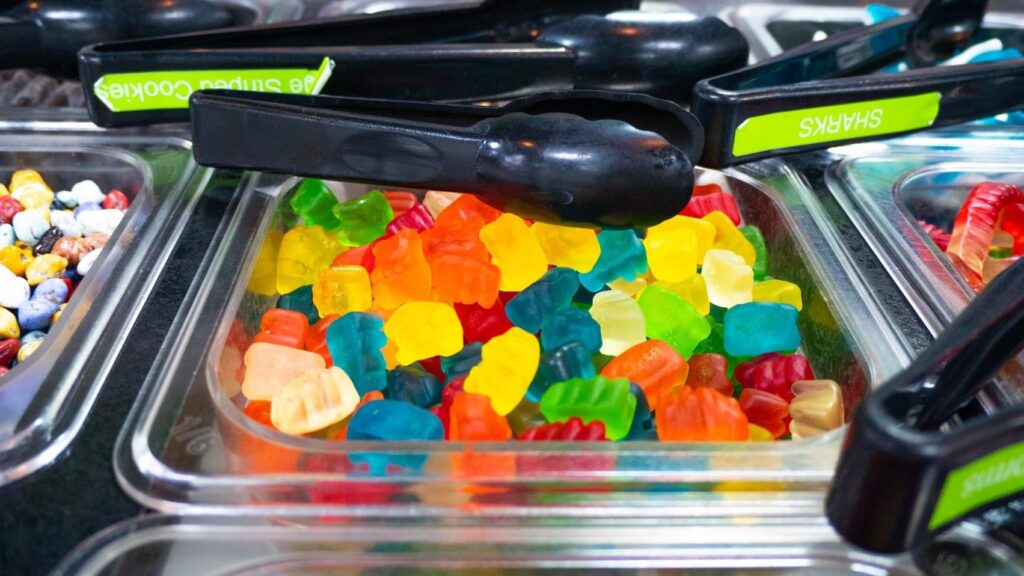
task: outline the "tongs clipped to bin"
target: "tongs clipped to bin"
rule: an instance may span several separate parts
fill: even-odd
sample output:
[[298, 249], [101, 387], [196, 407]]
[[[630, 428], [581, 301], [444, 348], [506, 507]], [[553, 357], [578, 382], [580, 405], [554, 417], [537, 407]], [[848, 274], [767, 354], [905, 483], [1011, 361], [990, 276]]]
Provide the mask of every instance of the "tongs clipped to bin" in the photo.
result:
[[962, 519], [1024, 494], [1024, 406], [1006, 409], [986, 418], [969, 421], [956, 429], [941, 432], [940, 427], [971, 399], [1024, 344], [1024, 261], [1019, 261], [997, 276], [913, 364], [862, 401], [852, 421], [827, 503], [827, 515], [838, 532], [854, 544], [876, 552], [893, 553], [917, 547]]
[[820, 41], [808, 43], [741, 70], [706, 79], [694, 88], [691, 111], [700, 119], [708, 135], [701, 166], [722, 167], [767, 157], [886, 137], [983, 118], [1024, 106], [1024, 59], [956, 66], [921, 68], [893, 74], [866, 74], [905, 57], [918, 65], [930, 65], [953, 54], [980, 26], [987, 0], [923, 0], [908, 15], [863, 28], [849, 30]]
[[192, 97], [194, 155], [200, 164], [380, 184], [471, 193], [500, 208], [534, 219], [570, 224], [622, 228], [652, 225], [677, 214], [689, 200], [693, 183], [693, 158], [699, 158], [704, 135], [698, 122], [678, 104], [640, 94], [584, 91], [539, 95], [517, 99], [499, 107], [489, 107], [316, 96], [298, 96], [226, 91], [201, 91]]
[[745, 65], [749, 47], [740, 33], [717, 18], [681, 18], [663, 14], [604, 14], [638, 7], [640, 0], [487, 0], [477, 7], [446, 7], [243, 28], [230, 31], [181, 35], [91, 46], [80, 53], [80, 73], [92, 119], [102, 127], [188, 120], [188, 96], [197, 89], [231, 89], [273, 93], [329, 95], [441, 102], [493, 101], [542, 92], [576, 89], [629, 90], [686, 100], [697, 80]]

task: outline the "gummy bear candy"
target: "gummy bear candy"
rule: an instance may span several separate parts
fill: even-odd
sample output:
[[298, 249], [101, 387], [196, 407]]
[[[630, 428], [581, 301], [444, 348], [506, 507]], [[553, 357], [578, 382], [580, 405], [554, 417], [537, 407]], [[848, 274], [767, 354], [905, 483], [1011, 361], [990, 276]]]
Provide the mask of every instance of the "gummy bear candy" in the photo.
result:
[[755, 226], [748, 225], [737, 228], [754, 250], [755, 258], [752, 267], [754, 273], [755, 279], [763, 279], [767, 273], [768, 264], [767, 261], [767, 249], [764, 237], [760, 229]]
[[242, 385], [242, 391], [249, 400], [271, 400], [277, 392], [292, 380], [308, 372], [325, 368], [324, 359], [319, 355], [306, 351], [270, 343], [256, 342], [249, 347], [244, 355], [245, 375]]
[[387, 375], [387, 385], [384, 391], [384, 396], [389, 399], [407, 402], [425, 408], [438, 404], [441, 400], [443, 386], [441, 382], [436, 376], [414, 363], [408, 366], [401, 366], [389, 371]]
[[595, 294], [589, 313], [600, 326], [602, 344], [600, 350], [602, 354], [611, 355], [617, 355], [634, 345], [644, 341], [646, 328], [644, 314], [638, 303], [627, 295], [614, 290], [608, 290]]
[[261, 319], [260, 332], [254, 336], [254, 342], [265, 342], [293, 348], [303, 348], [309, 327], [308, 319], [302, 314], [298, 312], [284, 309], [273, 308], [266, 311]]
[[326, 340], [334, 365], [342, 369], [353, 381], [359, 395], [375, 390], [383, 390], [387, 384], [386, 363], [381, 350], [388, 340], [382, 331], [383, 321], [375, 315], [362, 312], [351, 312], [342, 316], [330, 324], [326, 331]]
[[387, 225], [393, 220], [394, 214], [390, 205], [381, 190], [372, 190], [367, 193], [358, 197], [338, 204], [333, 207], [332, 212], [340, 223], [342, 242], [351, 245], [366, 245], [385, 234]]
[[509, 440], [513, 435], [506, 418], [492, 409], [492, 403], [487, 396], [465, 392], [459, 392], [453, 399], [449, 415], [449, 438], [453, 441], [502, 441]]
[[640, 386], [649, 406], [657, 411], [657, 403], [662, 392], [670, 390], [676, 386], [685, 384], [687, 380], [688, 368], [687, 362], [673, 347], [662, 341], [656, 340], [649, 340], [631, 347], [615, 358], [601, 370], [601, 375], [607, 378], [625, 378]]
[[766, 353], [779, 351], [794, 350], [800, 346], [801, 338], [797, 325], [798, 311], [790, 305], [764, 302], [752, 302], [731, 307], [725, 314], [724, 329], [724, 345], [727, 352], [734, 356], [755, 356]]
[[671, 283], [660, 281], [655, 282], [652, 286], [657, 286], [673, 292], [693, 307], [697, 313], [703, 316], [707, 316], [710, 312], [710, 302], [708, 297], [707, 286], [703, 276], [698, 274], [678, 283]]
[[623, 378], [609, 379], [602, 376], [596, 376], [589, 379], [574, 379], [552, 385], [540, 399], [541, 411], [551, 422], [561, 422], [575, 416], [587, 423], [598, 420], [605, 424], [607, 438], [614, 441], [624, 438], [630, 430], [637, 404], [637, 399], [630, 391], [630, 382]]
[[591, 358], [590, 351], [578, 342], [569, 342], [543, 353], [540, 360], [536, 375], [531, 383], [526, 396], [533, 401], [539, 400], [547, 389], [554, 383], [577, 378], [587, 379], [596, 375], [596, 371]]
[[714, 389], [726, 396], [732, 396], [734, 388], [728, 376], [728, 361], [726, 357], [715, 353], [696, 354], [690, 358], [688, 363], [689, 369], [686, 384], [692, 388], [707, 387]]
[[340, 317], [337, 315], [330, 315], [318, 321], [309, 327], [304, 345], [304, 349], [318, 354], [322, 356], [328, 366], [333, 365], [333, 360], [330, 355], [329, 347], [326, 340], [326, 333], [331, 323]]
[[385, 323], [384, 331], [388, 338], [398, 346], [397, 359], [400, 364], [406, 365], [416, 361], [434, 356], [450, 356], [463, 348], [463, 334], [461, 325], [453, 307], [445, 303], [433, 302], [409, 302], [399, 307]]
[[329, 232], [337, 231], [341, 227], [341, 223], [333, 212], [333, 208], [339, 203], [333, 192], [326, 186], [321, 179], [304, 179], [296, 189], [289, 201], [289, 205], [295, 213], [301, 217], [307, 226], [317, 225]]
[[696, 271], [698, 260], [698, 240], [694, 231], [687, 227], [675, 225], [674, 218], [648, 229], [647, 234], [643, 242], [651, 274], [657, 279], [669, 282], [681, 282], [694, 275]]
[[487, 309], [481, 306], [456, 303], [454, 307], [463, 327], [465, 343], [478, 342], [485, 343], [494, 337], [504, 333], [513, 326], [506, 316], [505, 307], [502, 303], [497, 302]]
[[456, 199], [439, 214], [435, 215], [435, 227], [446, 227], [453, 223], [475, 221], [479, 222], [477, 231], [485, 225], [494, 221], [502, 215], [501, 211], [488, 205], [472, 195], [462, 194]]
[[458, 193], [433, 191], [427, 191], [423, 200], [423, 204], [435, 219], [456, 200], [462, 195]]
[[685, 358], [690, 357], [698, 344], [708, 337], [711, 332], [711, 327], [707, 320], [694, 309], [691, 305], [676, 294], [660, 286], [649, 286], [637, 300], [644, 317], [647, 337], [664, 341], [670, 345]]
[[415, 207], [419, 203], [416, 195], [407, 191], [384, 191], [383, 195], [391, 208], [396, 218]]
[[702, 218], [708, 214], [717, 211], [727, 216], [732, 223], [736, 226], [740, 226], [741, 220], [739, 210], [732, 195], [720, 191], [713, 193], [693, 196], [688, 203], [680, 213], [682, 215], [698, 218]]
[[484, 226], [480, 231], [480, 238], [492, 255], [491, 261], [501, 272], [499, 290], [513, 292], [522, 290], [540, 278], [547, 270], [548, 263], [547, 258], [536, 238], [531, 232], [525, 221], [513, 214], [506, 213], [498, 217], [495, 221]]
[[571, 342], [577, 342], [591, 353], [597, 352], [602, 346], [601, 329], [599, 325], [589, 313], [573, 307], [559, 309], [547, 319], [541, 329], [541, 343], [544, 350], [551, 350]]
[[702, 218], [716, 227], [715, 243], [712, 248], [718, 250], [726, 250], [734, 253], [742, 257], [747, 265], [752, 266], [756, 263], [756, 253], [754, 248], [742, 233], [726, 215], [718, 211], [713, 211]]
[[485, 395], [491, 399], [491, 404], [497, 414], [508, 415], [523, 398], [536, 373], [540, 358], [540, 347], [535, 337], [519, 328], [513, 327], [504, 334], [496, 337], [482, 346], [482, 362], [470, 371], [463, 388], [468, 392]]
[[591, 271], [600, 256], [601, 248], [595, 232], [587, 229], [563, 226], [541, 222], [537, 222], [531, 226], [531, 230], [548, 259], [549, 263], [555, 266], [567, 268], [583, 273]]
[[293, 291], [282, 295], [278, 298], [276, 306], [283, 309], [292, 310], [302, 313], [306, 316], [310, 324], [315, 324], [320, 318], [314, 303], [313, 302], [312, 289], [311, 285], [301, 286]]
[[752, 294], [754, 302], [774, 302], [782, 304], [787, 304], [794, 307], [798, 311], [802, 309], [802, 297], [800, 288], [796, 284], [782, 280], [774, 279], [769, 279], [756, 283], [753, 288]]
[[789, 404], [783, 399], [771, 393], [751, 388], [746, 388], [741, 393], [739, 399], [740, 406], [751, 424], [757, 425], [765, 429], [776, 439], [786, 433], [790, 416], [789, 411]]
[[[278, 255], [284, 232], [278, 229], [269, 230], [257, 255], [247, 289], [255, 294], [270, 296], [277, 294], [277, 263]], [[77, 243], [69, 238], [61, 239], [54, 247], [55, 253], [62, 246], [61, 250], [68, 250], [68, 255], [63, 254], [67, 259], [70, 254], [76, 254], [74, 261], [69, 257], [69, 264], [76, 265], [82, 254], [78, 254], [84, 247], [79, 248]]]
[[477, 218], [469, 222], [453, 221], [443, 227], [437, 226], [422, 233], [424, 252], [432, 273], [435, 289], [441, 294], [458, 303], [467, 304], [478, 304], [486, 309], [492, 307], [497, 299], [501, 274], [497, 266], [491, 263], [491, 257], [478, 234], [483, 221]]
[[448, 379], [459, 376], [468, 374], [470, 370], [481, 362], [482, 356], [482, 343], [476, 342], [467, 345], [454, 355], [441, 358], [441, 369]]
[[525, 431], [519, 438], [526, 441], [607, 441], [604, 423], [599, 420], [595, 420], [585, 425], [579, 417], [572, 417], [564, 422], [557, 422], [531, 428]]
[[666, 393], [660, 398], [656, 415], [658, 437], [661, 441], [672, 442], [714, 441], [746, 441], [749, 437], [748, 420], [735, 398], [725, 396], [710, 388], [705, 387], [694, 389], [687, 386], [680, 386]]
[[740, 256], [727, 250], [712, 249], [707, 251], [703, 262], [701, 274], [705, 279], [709, 300], [712, 304], [725, 308], [752, 301], [753, 279], [753, 270]]
[[737, 366], [734, 372], [735, 379], [745, 388], [753, 388], [772, 393], [788, 401], [792, 400], [793, 396], [790, 385], [799, 380], [815, 380], [814, 372], [806, 358], [798, 354], [786, 355], [771, 353], [753, 359]]
[[289, 434], [305, 434], [319, 430], [338, 422], [352, 414], [361, 399], [352, 382], [343, 370], [336, 367], [307, 372], [293, 379], [272, 397], [270, 419], [275, 428]]
[[509, 320], [515, 325], [531, 333], [540, 331], [544, 319], [559, 309], [569, 306], [580, 285], [578, 273], [571, 269], [555, 267], [548, 271], [538, 280], [514, 296], [505, 306], [505, 312]]
[[384, 399], [367, 403], [354, 413], [348, 427], [347, 440], [425, 441], [441, 440], [444, 436], [443, 426], [437, 416], [422, 408], [403, 402]]
[[429, 229], [433, 224], [433, 218], [427, 208], [421, 205], [417, 205], [398, 216], [387, 226], [386, 233], [392, 235], [405, 228], [409, 228], [419, 232]]
[[313, 284], [320, 269], [327, 267], [340, 248], [335, 239], [327, 234], [321, 226], [306, 227], [296, 226], [285, 233], [282, 239], [277, 258], [277, 291], [282, 294], [286, 294], [300, 287]]
[[837, 383], [831, 380], [807, 380], [794, 382], [791, 391], [794, 396], [789, 408], [789, 412], [792, 418], [790, 429], [794, 440], [812, 437], [842, 426], [844, 422], [844, 411], [842, 391]]
[[333, 314], [343, 315], [353, 311], [366, 311], [372, 306], [372, 295], [370, 278], [366, 270], [361, 266], [332, 266], [318, 272], [316, 281], [313, 285], [313, 301], [321, 317]]
[[419, 235], [411, 229], [403, 229], [397, 234], [380, 241], [372, 250], [375, 260], [375, 266], [371, 276], [373, 296], [377, 305], [385, 309], [394, 309], [407, 302], [429, 299], [431, 284], [431, 271], [423, 253], [423, 248]]
[[620, 278], [629, 281], [647, 271], [647, 258], [643, 244], [632, 230], [603, 230], [597, 236], [601, 251], [600, 257], [590, 272], [580, 275], [581, 285], [592, 292], [597, 292], [610, 282]]

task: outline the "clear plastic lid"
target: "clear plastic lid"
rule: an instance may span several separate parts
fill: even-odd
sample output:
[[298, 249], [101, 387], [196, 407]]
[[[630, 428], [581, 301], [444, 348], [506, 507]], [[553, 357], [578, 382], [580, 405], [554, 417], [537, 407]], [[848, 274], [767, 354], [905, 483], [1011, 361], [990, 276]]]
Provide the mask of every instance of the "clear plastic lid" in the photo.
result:
[[115, 525], [79, 546], [53, 573], [62, 576], [104, 576], [144, 574], [171, 576], [221, 575], [265, 575], [476, 574], [499, 575], [570, 574], [696, 574], [704, 576], [760, 575], [873, 575], [911, 576], [921, 574], [907, 557], [875, 557], [843, 545], [821, 519], [803, 518], [781, 521], [726, 518], [716, 522], [663, 519], [649, 521], [621, 520], [555, 520], [482, 521], [478, 519], [389, 521], [385, 520], [343, 519], [295, 528], [282, 519], [233, 520], [156, 516]]
[[[787, 514], [818, 510], [820, 493], [831, 477], [844, 430], [840, 429], [809, 440], [762, 443], [700, 444], [643, 442], [575, 444], [338, 442], [287, 436], [247, 418], [236, 401], [241, 350], [236, 335], [258, 328], [260, 315], [275, 302], [245, 290], [267, 232], [285, 226], [287, 204], [281, 198], [297, 181], [256, 175], [227, 214], [225, 228], [184, 307], [189, 311], [172, 332], [121, 435], [115, 453], [115, 469], [125, 491], [150, 508], [173, 510], [317, 515], [355, 513], [418, 514], [427, 512], [464, 513], [485, 509], [527, 514], [539, 508], [583, 515], [614, 507], [642, 515], [661, 514], [668, 507], [699, 516], [720, 502], [745, 511], [780, 511]], [[799, 284], [806, 302], [800, 328], [805, 337], [804, 351], [817, 374], [840, 381], [850, 413], [860, 397], [908, 362], [906, 349], [883, 310], [836, 246], [840, 241], [809, 189], [781, 163], [764, 163], [760, 182], [736, 172], [726, 178], [748, 223], [761, 227], [769, 249], [769, 273]], [[374, 470], [352, 465], [350, 458], [363, 459], [368, 455], [397, 465]], [[365, 187], [339, 185], [342, 198], [363, 191]]]
[[63, 190], [82, 180], [93, 179], [104, 192], [119, 188], [131, 200], [130, 207], [88, 275], [79, 284], [58, 322], [51, 328], [40, 348], [0, 380], [0, 485], [16, 480], [50, 463], [64, 451], [81, 426], [141, 305], [161, 268], [179, 231], [177, 223], [187, 216], [210, 171], [196, 169], [188, 142], [171, 136], [133, 136], [98, 133], [92, 130], [74, 131], [64, 130], [33, 134], [0, 130], [0, 180], [6, 182], [14, 170], [37, 169], [54, 191]]

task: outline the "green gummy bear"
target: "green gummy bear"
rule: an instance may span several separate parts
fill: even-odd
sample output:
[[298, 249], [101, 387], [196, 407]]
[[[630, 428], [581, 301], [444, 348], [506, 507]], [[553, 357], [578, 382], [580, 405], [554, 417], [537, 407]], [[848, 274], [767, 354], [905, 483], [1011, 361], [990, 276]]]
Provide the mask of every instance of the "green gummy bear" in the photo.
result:
[[710, 323], [688, 302], [675, 293], [660, 286], [654, 285], [645, 288], [638, 301], [644, 316], [647, 338], [665, 341], [686, 359], [690, 358], [699, 344], [709, 337], [712, 331]]
[[737, 228], [753, 247], [755, 252], [755, 261], [752, 267], [754, 273], [755, 279], [760, 281], [766, 276], [768, 267], [767, 256], [767, 249], [764, 237], [760, 229], [756, 226], [748, 225]]
[[626, 437], [631, 427], [637, 403], [636, 397], [630, 393], [630, 381], [624, 378], [609, 379], [601, 375], [586, 379], [576, 378], [554, 384], [545, 392], [540, 401], [540, 412], [551, 422], [563, 422], [574, 416], [580, 418], [585, 424], [600, 419], [605, 425], [607, 438], [611, 440], [619, 440]]
[[320, 179], [305, 179], [296, 189], [291, 198], [289, 204], [293, 211], [302, 218], [307, 226], [319, 225], [327, 231], [332, 232], [338, 230], [342, 224], [332, 211], [339, 203], [332, 191]]
[[333, 207], [332, 211], [334, 215], [340, 222], [340, 231], [339, 236], [343, 243], [355, 246], [366, 245], [385, 235], [387, 226], [394, 217], [394, 213], [386, 198], [380, 190], [374, 189], [359, 197], [340, 203]]

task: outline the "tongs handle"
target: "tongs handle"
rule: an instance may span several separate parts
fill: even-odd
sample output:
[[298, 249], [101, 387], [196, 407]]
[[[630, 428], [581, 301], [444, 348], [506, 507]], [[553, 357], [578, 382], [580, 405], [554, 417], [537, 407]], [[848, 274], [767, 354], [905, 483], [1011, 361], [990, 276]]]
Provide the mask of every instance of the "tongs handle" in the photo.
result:
[[828, 518], [844, 537], [863, 548], [885, 553], [900, 552], [922, 544], [963, 517], [990, 508], [1024, 491], [1024, 407], [1011, 408], [948, 432], [938, 431], [938, 425], [948, 420], [1024, 346], [1024, 261], [1018, 261], [998, 276], [908, 368], [863, 400], [851, 424], [827, 503]]

